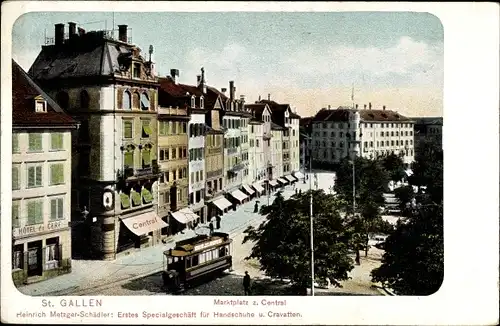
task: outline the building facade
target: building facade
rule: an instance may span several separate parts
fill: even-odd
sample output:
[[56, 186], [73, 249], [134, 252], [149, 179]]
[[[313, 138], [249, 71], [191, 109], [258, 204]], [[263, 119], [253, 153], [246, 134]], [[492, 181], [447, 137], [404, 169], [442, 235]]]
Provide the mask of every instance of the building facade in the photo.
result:
[[147, 61], [141, 54], [141, 49], [129, 42], [127, 25], [119, 25], [117, 39], [114, 31], [94, 31], [86, 33], [82, 28], [76, 34], [76, 24], [69, 23], [69, 37], [65, 39], [64, 24], [55, 24], [55, 36], [53, 45], [44, 46], [28, 72], [58, 103], [65, 110], [81, 124], [75, 146], [76, 150], [73, 157], [73, 221], [83, 222], [82, 216], [91, 217], [91, 222], [79, 223], [78, 233], [82, 235], [77, 242], [77, 249], [83, 253], [90, 247], [92, 257], [113, 261], [118, 253], [157, 244], [161, 237], [161, 229], [167, 225], [156, 215], [156, 203], [157, 181], [159, 176], [157, 162], [157, 96], [158, 82], [151, 57], [152, 47]]
[[381, 156], [392, 154], [401, 155], [405, 164], [409, 164], [414, 161], [414, 146], [413, 121], [394, 111], [386, 110], [384, 105], [383, 110], [371, 110], [371, 103], [368, 109], [354, 109], [347, 107], [340, 107], [336, 109], [321, 109], [313, 119], [312, 132], [313, 161], [318, 162], [332, 164], [338, 163], [343, 157], [354, 155], [372, 159]]
[[414, 126], [415, 156], [418, 156], [424, 148], [425, 144], [430, 142], [436, 144], [442, 148], [442, 139], [443, 117], [416, 117], [411, 119], [415, 122]]
[[71, 272], [71, 260], [72, 256], [71, 239], [71, 169], [72, 133], [77, 127], [76, 121], [66, 114], [54, 100], [49, 96], [13, 61], [12, 66], [13, 103], [12, 114], [13, 126], [12, 145], [12, 275], [15, 285], [39, 281], [62, 274]]
[[[159, 217], [163, 219], [169, 226], [162, 229], [162, 238], [177, 233], [182, 227], [177, 224], [175, 219], [171, 219], [171, 214], [188, 207], [189, 180], [188, 149], [188, 124], [189, 120], [188, 109], [189, 98], [180, 97], [180, 98], [171, 97], [168, 93], [171, 87], [176, 82], [171, 78], [161, 78], [158, 99], [158, 161], [160, 177], [159, 176], [157, 209]], [[172, 75], [176, 76], [176, 72], [174, 69]]]
[[300, 142], [300, 116], [292, 112], [290, 115], [290, 142], [291, 162], [291, 166], [290, 168], [293, 173], [300, 171], [300, 159], [301, 155]]

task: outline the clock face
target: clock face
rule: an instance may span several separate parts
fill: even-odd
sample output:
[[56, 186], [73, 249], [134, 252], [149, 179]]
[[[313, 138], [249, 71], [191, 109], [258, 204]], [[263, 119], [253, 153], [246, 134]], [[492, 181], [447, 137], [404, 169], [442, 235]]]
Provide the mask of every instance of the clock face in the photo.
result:
[[106, 210], [110, 210], [113, 209], [114, 205], [114, 199], [113, 192], [108, 190], [103, 193], [103, 205]]

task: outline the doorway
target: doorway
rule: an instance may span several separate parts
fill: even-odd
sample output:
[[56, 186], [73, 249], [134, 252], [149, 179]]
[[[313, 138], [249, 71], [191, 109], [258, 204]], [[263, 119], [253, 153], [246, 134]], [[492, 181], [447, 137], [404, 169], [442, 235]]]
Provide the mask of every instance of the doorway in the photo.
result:
[[42, 240], [32, 242], [28, 243], [28, 272], [27, 270], [28, 277], [35, 276], [41, 276], [43, 272], [42, 248]]

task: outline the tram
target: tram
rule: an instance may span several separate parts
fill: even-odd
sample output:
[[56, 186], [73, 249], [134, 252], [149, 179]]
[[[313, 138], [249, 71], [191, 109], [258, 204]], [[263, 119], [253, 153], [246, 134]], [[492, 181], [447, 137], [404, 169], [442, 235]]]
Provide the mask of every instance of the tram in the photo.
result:
[[232, 258], [231, 254], [232, 244], [232, 239], [229, 238], [229, 234], [220, 232], [214, 232], [210, 235], [200, 235], [184, 240], [176, 242], [175, 247], [164, 252], [163, 259], [163, 271], [162, 275], [165, 288], [175, 293], [183, 291], [190, 283], [203, 277], [213, 276], [217, 274], [221, 274], [225, 269], [231, 269], [232, 265]]

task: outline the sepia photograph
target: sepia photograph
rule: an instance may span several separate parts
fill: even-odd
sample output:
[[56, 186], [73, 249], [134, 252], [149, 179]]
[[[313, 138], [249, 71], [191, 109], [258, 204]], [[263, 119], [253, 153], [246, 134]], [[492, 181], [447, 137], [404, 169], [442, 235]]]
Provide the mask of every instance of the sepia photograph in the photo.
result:
[[[439, 292], [445, 279], [443, 134], [449, 118], [444, 119], [445, 37], [442, 21], [432, 13], [404, 11], [143, 11], [32, 11], [19, 16], [12, 27], [11, 87], [12, 93], [11, 207], [2, 204], [2, 223], [11, 209], [11, 280], [22, 295], [42, 299], [40, 306], [78, 309], [103, 307], [107, 297], [152, 296], [211, 296], [211, 309], [256, 304], [271, 308], [264, 316], [283, 322], [304, 316], [289, 309], [291, 298], [337, 296], [382, 297], [432, 296]], [[47, 317], [26, 307], [15, 313], [19, 318]], [[214, 317], [250, 317], [242, 312], [217, 312]], [[67, 318], [64, 312], [47, 312], [49, 317]], [[143, 312], [141, 318], [159, 317]]]

